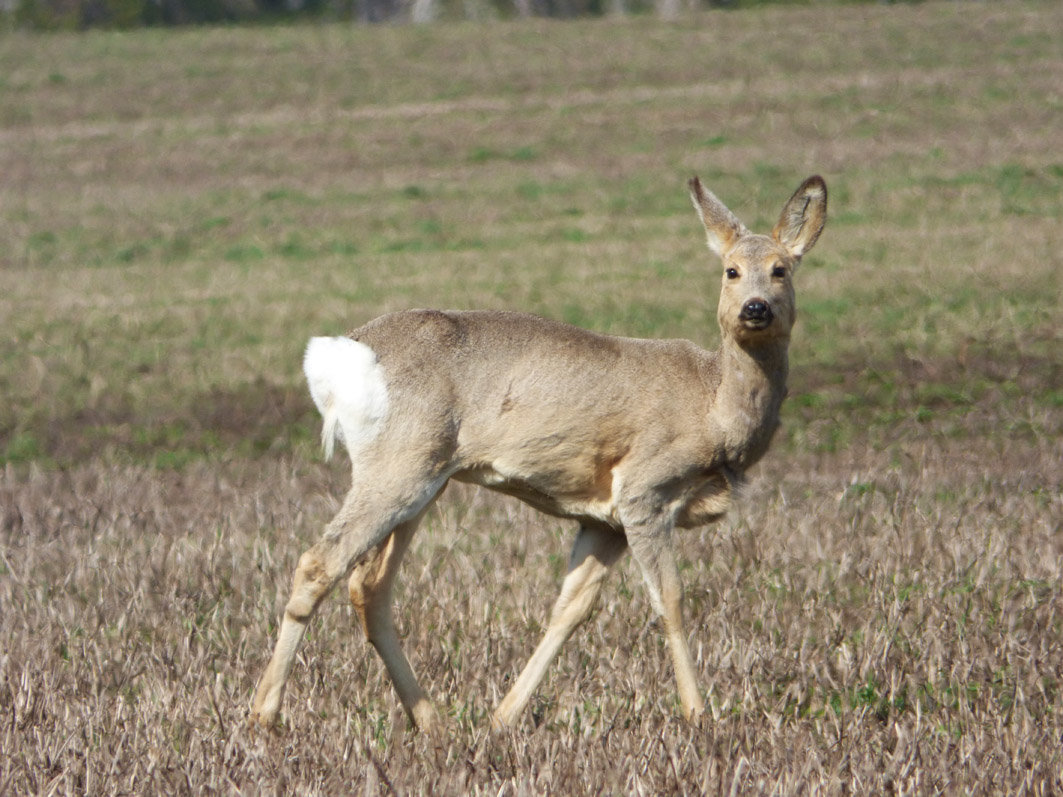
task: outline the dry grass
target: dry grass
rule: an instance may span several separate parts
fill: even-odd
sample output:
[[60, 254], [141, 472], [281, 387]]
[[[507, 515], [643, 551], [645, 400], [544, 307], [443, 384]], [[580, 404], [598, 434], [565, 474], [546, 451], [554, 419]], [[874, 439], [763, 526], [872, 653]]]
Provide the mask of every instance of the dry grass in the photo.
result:
[[[1063, 478], [1062, 237], [1063, 5], [1005, 3], [761, 10], [700, 15], [675, 26], [644, 20], [362, 30], [343, 27], [4, 37], [0, 49], [0, 392], [0, 791], [20, 794], [222, 792], [331, 793], [1063, 792]], [[385, 310], [417, 305], [525, 308], [610, 332], [714, 340], [716, 280], [682, 185], [695, 170], [750, 224], [763, 228], [801, 177], [821, 170], [832, 189], [832, 220], [798, 278], [799, 318], [784, 429], [733, 518], [682, 539], [690, 636], [712, 715], [698, 728], [679, 721], [668, 657], [631, 564], [614, 573], [596, 619], [576, 633], [518, 730], [494, 738], [485, 719], [532, 649], [560, 581], [571, 530], [510, 501], [454, 487], [426, 522], [405, 564], [397, 611], [409, 655], [452, 722], [440, 737], [411, 735], [380, 665], [339, 594], [316, 618], [291, 682], [284, 736], [250, 735], [246, 705], [270, 648], [297, 555], [316, 537], [345, 488], [343, 468], [316, 462], [316, 421], [297, 368], [306, 336], [343, 330]]]
[[[614, 575], [595, 620], [578, 633], [541, 690], [525, 723], [510, 735], [489, 737], [486, 716], [530, 652], [561, 575], [564, 529], [510, 502], [457, 489], [429, 519], [408, 559], [398, 599], [407, 648], [453, 724], [440, 738], [412, 736], [383, 671], [342, 600], [331, 601], [312, 626], [289, 693], [286, 735], [257, 738], [245, 730], [248, 694], [263, 664], [296, 555], [329, 515], [343, 475], [292, 462], [190, 467], [181, 473], [98, 466], [4, 478], [3, 671], [2, 775], [15, 793], [219, 790], [417, 792], [721, 792], [737, 784], [745, 790], [1054, 792], [1060, 790], [1062, 659], [1060, 495], [1045, 492], [1059, 463], [1053, 447], [1008, 443], [993, 451], [912, 441], [883, 454], [861, 450], [830, 459], [798, 457], [754, 482], [740, 517], [684, 540], [688, 618], [712, 715], [698, 728], [679, 720], [667, 654], [629, 562]], [[988, 461], [1012, 466], [1008, 480]]]

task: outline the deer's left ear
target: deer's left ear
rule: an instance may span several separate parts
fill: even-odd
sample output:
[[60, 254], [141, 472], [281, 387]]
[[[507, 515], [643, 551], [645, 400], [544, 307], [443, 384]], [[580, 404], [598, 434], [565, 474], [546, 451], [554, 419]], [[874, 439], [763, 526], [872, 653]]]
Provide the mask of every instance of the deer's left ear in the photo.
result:
[[772, 237], [795, 257], [799, 258], [815, 244], [826, 222], [827, 206], [827, 190], [824, 180], [817, 175], [806, 179], [787, 202], [772, 232]]

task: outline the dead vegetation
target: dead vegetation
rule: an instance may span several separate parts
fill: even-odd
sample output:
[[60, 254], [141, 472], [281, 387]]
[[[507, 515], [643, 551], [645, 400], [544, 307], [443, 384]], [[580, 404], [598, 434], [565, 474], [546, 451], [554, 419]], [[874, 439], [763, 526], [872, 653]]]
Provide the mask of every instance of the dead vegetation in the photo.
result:
[[407, 649], [452, 724], [442, 735], [414, 735], [344, 599], [330, 600], [311, 627], [290, 693], [287, 734], [253, 735], [245, 723], [254, 674], [262, 668], [299, 545], [315, 538], [344, 474], [289, 461], [190, 466], [182, 472], [86, 465], [69, 471], [2, 477], [3, 541], [0, 779], [12, 793], [231, 791], [516, 793], [772, 791], [1059, 791], [1063, 658], [1058, 452], [1053, 444], [1001, 439], [989, 449], [932, 439], [829, 457], [796, 456], [750, 486], [743, 511], [722, 526], [682, 537], [691, 641], [710, 711], [700, 728], [679, 720], [665, 645], [654, 629], [636, 569], [626, 561], [610, 579], [598, 614], [567, 648], [523, 723], [511, 734], [490, 736], [487, 715], [532, 648], [561, 574], [569, 530], [507, 500], [454, 487], [428, 519], [407, 560], [397, 603]]

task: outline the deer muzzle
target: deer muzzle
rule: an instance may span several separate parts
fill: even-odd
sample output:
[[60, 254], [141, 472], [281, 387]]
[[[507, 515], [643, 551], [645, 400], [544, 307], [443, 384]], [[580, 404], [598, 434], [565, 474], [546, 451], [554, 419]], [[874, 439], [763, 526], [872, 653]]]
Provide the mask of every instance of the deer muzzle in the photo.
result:
[[774, 314], [768, 302], [758, 297], [747, 301], [743, 306], [739, 314], [739, 318], [743, 325], [751, 329], [765, 329], [771, 324], [774, 318]]

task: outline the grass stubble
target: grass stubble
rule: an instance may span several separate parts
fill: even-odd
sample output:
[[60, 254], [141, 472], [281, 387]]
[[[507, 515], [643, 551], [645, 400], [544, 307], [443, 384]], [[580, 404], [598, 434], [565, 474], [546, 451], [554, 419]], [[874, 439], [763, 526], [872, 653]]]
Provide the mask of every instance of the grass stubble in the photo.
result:
[[[648, 20], [389, 29], [309, 28], [4, 38], [0, 112], [2, 326], [0, 440], [0, 792], [24, 794], [218, 792], [378, 793], [1063, 792], [1063, 582], [1059, 221], [1063, 212], [1061, 7], [1047, 2], [881, 8], [777, 9], [700, 15], [677, 27]], [[296, 367], [307, 335], [341, 331], [385, 310], [414, 305], [519, 307], [615, 333], [715, 339], [715, 279], [682, 187], [695, 170], [753, 227], [769, 225], [779, 200], [806, 172], [823, 171], [832, 190], [832, 222], [798, 278], [799, 319], [783, 430], [728, 520], [680, 538], [690, 638], [711, 713], [698, 727], [680, 721], [668, 656], [634, 568], [626, 561], [612, 575], [595, 618], [574, 635], [517, 730], [492, 736], [486, 718], [532, 650], [560, 583], [572, 529], [508, 500], [453, 486], [416, 537], [397, 590], [397, 616], [411, 660], [452, 723], [440, 736], [413, 733], [340, 591], [314, 619], [290, 685], [283, 735], [249, 733], [246, 704], [268, 655], [298, 553], [315, 538], [345, 489], [344, 467], [316, 460], [316, 421]]]

